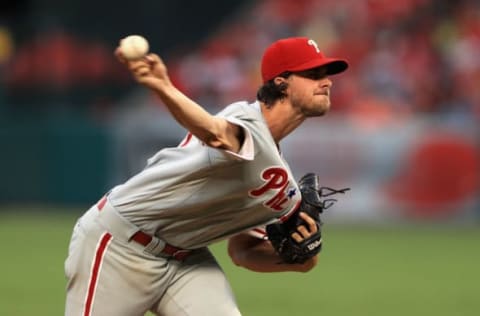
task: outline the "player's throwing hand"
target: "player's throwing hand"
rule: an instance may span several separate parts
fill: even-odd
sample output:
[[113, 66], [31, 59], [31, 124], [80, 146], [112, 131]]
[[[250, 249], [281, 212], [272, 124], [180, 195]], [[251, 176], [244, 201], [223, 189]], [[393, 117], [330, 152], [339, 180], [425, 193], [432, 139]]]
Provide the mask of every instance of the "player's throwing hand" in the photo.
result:
[[115, 55], [120, 62], [126, 66], [133, 76], [136, 81], [152, 89], [157, 89], [161, 86], [171, 85], [171, 83], [166, 66], [162, 60], [158, 55], [151, 53], [139, 59], [129, 60], [123, 56], [120, 46], [115, 51]]

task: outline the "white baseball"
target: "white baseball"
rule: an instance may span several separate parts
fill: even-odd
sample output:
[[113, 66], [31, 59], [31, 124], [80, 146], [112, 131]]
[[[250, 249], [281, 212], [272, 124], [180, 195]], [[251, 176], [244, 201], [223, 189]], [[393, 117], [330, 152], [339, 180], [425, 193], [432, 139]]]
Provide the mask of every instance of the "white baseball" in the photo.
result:
[[133, 60], [138, 59], [144, 56], [148, 53], [149, 49], [149, 44], [147, 40], [143, 37], [139, 35], [131, 35], [124, 38], [120, 41], [120, 50], [125, 58], [129, 60]]

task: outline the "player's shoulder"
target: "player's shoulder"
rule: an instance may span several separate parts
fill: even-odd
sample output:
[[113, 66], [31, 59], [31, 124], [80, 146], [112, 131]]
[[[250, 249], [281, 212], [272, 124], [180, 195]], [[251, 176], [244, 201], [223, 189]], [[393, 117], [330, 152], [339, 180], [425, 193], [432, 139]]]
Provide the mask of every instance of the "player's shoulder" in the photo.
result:
[[235, 117], [239, 119], [248, 120], [261, 120], [262, 116], [258, 102], [250, 103], [246, 101], [240, 101], [228, 105], [221, 111], [216, 115], [223, 117]]

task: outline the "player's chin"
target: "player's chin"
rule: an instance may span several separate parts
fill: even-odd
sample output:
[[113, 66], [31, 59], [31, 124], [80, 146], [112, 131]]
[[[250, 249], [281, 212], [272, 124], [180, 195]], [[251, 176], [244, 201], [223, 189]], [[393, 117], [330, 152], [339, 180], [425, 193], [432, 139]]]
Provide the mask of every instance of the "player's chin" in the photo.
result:
[[329, 102], [327, 103], [323, 103], [320, 105], [316, 106], [305, 113], [307, 117], [314, 117], [323, 116], [327, 114], [329, 112], [330, 108], [330, 104]]
[[330, 109], [331, 105], [330, 98], [327, 96], [322, 95], [320, 100], [318, 100], [317, 106], [314, 108], [317, 110], [318, 114], [318, 116], [322, 116], [328, 113]]

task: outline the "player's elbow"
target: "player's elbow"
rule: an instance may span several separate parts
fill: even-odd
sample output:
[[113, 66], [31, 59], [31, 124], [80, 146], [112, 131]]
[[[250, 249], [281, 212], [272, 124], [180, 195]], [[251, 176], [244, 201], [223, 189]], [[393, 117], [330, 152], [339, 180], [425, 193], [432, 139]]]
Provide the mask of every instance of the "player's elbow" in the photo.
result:
[[245, 256], [242, 252], [237, 249], [230, 244], [229, 245], [228, 250], [228, 254], [230, 257], [232, 262], [237, 266], [244, 267], [244, 262], [245, 262], [244, 258]]
[[241, 234], [234, 236], [229, 239], [228, 244], [227, 250], [232, 262], [236, 265], [247, 269], [250, 261], [249, 258], [249, 254], [252, 248], [252, 244], [258, 243], [258, 239], [254, 239], [250, 236], [246, 234]]
[[219, 137], [220, 136], [213, 133], [209, 133], [204, 135], [203, 134], [202, 140], [206, 146], [207, 145], [208, 147], [217, 148], [221, 148], [225, 147], [224, 143], [223, 142]]
[[231, 151], [235, 152], [239, 151], [241, 146], [241, 142], [243, 142], [243, 131], [240, 127], [220, 118], [216, 118], [213, 120], [209, 130], [202, 139], [207, 146]]

